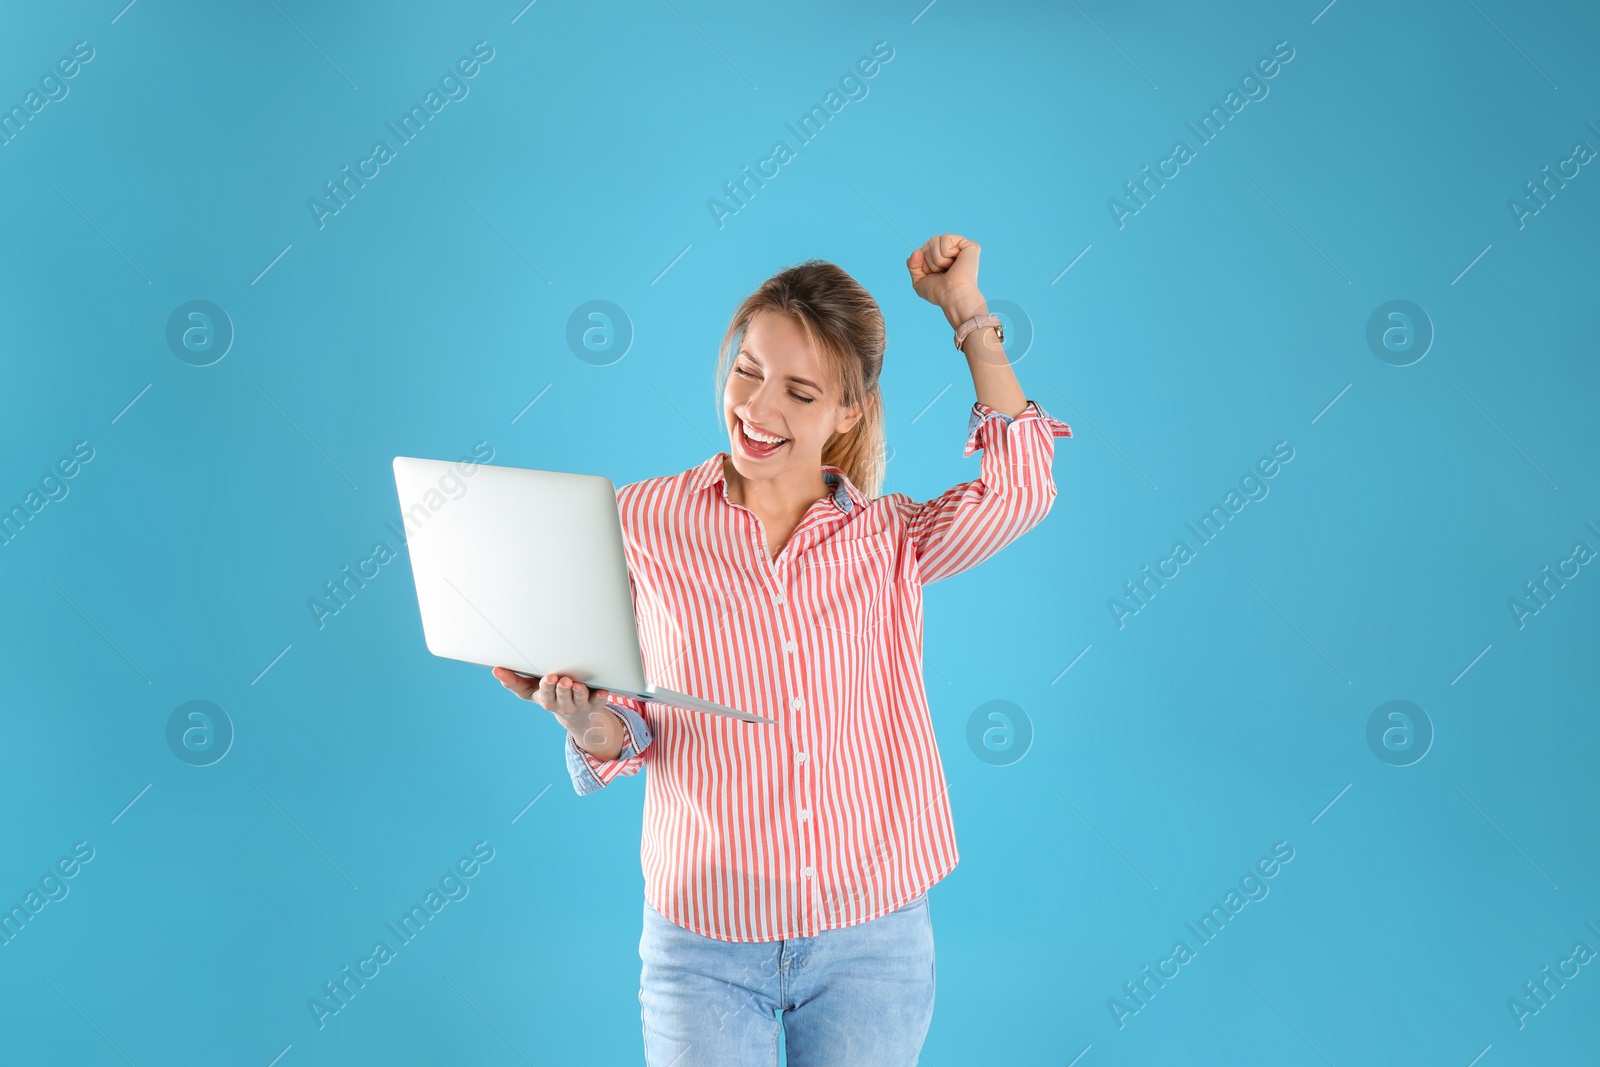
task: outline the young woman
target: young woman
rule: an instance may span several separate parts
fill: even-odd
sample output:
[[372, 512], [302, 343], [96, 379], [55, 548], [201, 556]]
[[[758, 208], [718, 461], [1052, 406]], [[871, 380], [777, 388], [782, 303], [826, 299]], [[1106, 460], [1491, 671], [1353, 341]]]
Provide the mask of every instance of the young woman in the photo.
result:
[[959, 235], [934, 236], [906, 260], [916, 294], [944, 310], [977, 390], [963, 454], [982, 449], [981, 475], [920, 504], [903, 494], [878, 495], [885, 461], [879, 376], [885, 348], [884, 320], [874, 299], [837, 265], [813, 260], [777, 273], [739, 306], [724, 340], [715, 377], [731, 448], [682, 473], [623, 486], [618, 499], [645, 665], [652, 682], [776, 719], [776, 724], [749, 723], [590, 690], [569, 676], [529, 680], [503, 667], [493, 672], [506, 688], [552, 712], [568, 732], [566, 758], [575, 789], [584, 795], [647, 766], [641, 858], [646, 879], [640, 996], [646, 1059], [650, 1067], [776, 1064], [780, 1028], [791, 1067], [915, 1065], [931, 1019], [936, 985], [927, 891], [959, 861], [921, 668], [923, 586], [981, 563], [1042, 520], [1052, 507], [1054, 438], [1072, 432], [1023, 395], [977, 283], [980, 247]]

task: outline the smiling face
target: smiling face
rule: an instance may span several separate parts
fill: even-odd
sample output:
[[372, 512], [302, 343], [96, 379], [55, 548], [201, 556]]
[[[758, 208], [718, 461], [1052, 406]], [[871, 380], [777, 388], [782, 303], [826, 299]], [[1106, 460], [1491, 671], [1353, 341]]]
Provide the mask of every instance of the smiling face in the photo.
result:
[[[861, 419], [860, 405], [841, 406], [841, 391], [824, 359], [797, 321], [786, 315], [759, 311], [751, 320], [730, 369], [724, 391], [725, 422], [730, 436], [732, 462], [738, 474], [752, 482], [804, 479], [807, 485], [820, 476], [823, 449], [835, 434], [847, 432]], [[784, 438], [783, 443], [772, 449], [746, 436], [747, 428], [770, 438]]]

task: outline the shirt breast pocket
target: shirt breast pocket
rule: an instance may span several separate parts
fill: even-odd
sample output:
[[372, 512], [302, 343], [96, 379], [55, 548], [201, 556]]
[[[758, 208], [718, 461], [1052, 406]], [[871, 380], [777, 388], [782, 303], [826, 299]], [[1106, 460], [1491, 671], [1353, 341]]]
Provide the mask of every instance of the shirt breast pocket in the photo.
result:
[[835, 631], [842, 638], [870, 642], [876, 638], [878, 629], [889, 610], [889, 593], [898, 566], [896, 537], [892, 532], [885, 531], [828, 540], [812, 548], [807, 554], [798, 580], [804, 583], [807, 601], [816, 605], [816, 623]]

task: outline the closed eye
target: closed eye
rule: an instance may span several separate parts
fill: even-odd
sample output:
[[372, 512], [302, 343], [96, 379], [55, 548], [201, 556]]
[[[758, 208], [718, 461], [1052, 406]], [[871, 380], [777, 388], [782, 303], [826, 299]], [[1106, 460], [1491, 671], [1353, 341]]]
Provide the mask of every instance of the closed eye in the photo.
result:
[[[814, 403], [815, 399], [791, 391], [790, 394], [794, 399], [807, 404]], [[755, 376], [747, 372], [741, 367], [736, 366], [733, 372], [748, 378], [754, 378]]]

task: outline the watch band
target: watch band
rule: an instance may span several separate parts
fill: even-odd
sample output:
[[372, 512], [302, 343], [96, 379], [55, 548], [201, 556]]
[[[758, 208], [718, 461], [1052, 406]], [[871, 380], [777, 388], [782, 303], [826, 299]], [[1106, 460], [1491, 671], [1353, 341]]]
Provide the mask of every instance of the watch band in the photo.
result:
[[1002, 321], [992, 313], [981, 316], [976, 316], [963, 322], [955, 333], [954, 338], [955, 349], [962, 352], [964, 343], [968, 336], [976, 330], [991, 326], [995, 328], [997, 342], [1004, 344], [1004, 330]]

